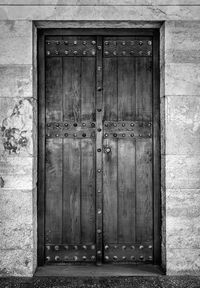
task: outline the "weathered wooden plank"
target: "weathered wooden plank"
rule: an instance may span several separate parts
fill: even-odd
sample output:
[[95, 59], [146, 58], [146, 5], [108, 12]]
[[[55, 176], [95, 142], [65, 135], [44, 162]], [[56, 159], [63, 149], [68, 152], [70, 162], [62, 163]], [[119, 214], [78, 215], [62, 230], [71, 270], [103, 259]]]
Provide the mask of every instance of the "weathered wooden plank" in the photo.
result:
[[86, 140], [84, 138], [81, 142], [81, 172], [80, 170], [81, 176], [81, 231], [81, 243], [95, 243], [95, 146], [93, 140]]
[[136, 241], [139, 242], [147, 241], [151, 241], [153, 237], [153, 214], [152, 191], [152, 139], [146, 140], [138, 140], [136, 144]]
[[117, 170], [118, 159], [117, 152], [117, 147], [118, 145], [117, 140], [105, 139], [104, 142], [104, 147], [111, 147], [111, 153], [103, 153], [103, 164], [104, 168], [103, 179], [103, 191], [104, 195], [103, 200], [103, 213], [104, 235], [104, 239], [105, 243], [117, 243], [118, 239], [118, 221], [117, 217], [118, 207], [118, 200], [117, 193], [118, 195]]
[[62, 243], [62, 139], [47, 139], [46, 142], [46, 194], [45, 217], [45, 221], [46, 239], [45, 243], [56, 243], [54, 244]]
[[75, 57], [67, 57], [63, 58], [63, 102], [64, 116], [64, 120], [71, 120], [75, 122], [77, 122], [81, 120], [81, 70], [81, 58]]
[[80, 173], [81, 145], [80, 140], [70, 139], [64, 139], [63, 156], [63, 232], [63, 242], [69, 244], [76, 244], [80, 243], [81, 236], [80, 217], [80, 195], [81, 191], [80, 178]]
[[126, 141], [122, 139], [118, 139], [118, 242], [120, 243], [135, 242], [135, 141]]
[[136, 60], [136, 110], [137, 120], [144, 120], [151, 121], [152, 117], [152, 59], [147, 57], [138, 57]]

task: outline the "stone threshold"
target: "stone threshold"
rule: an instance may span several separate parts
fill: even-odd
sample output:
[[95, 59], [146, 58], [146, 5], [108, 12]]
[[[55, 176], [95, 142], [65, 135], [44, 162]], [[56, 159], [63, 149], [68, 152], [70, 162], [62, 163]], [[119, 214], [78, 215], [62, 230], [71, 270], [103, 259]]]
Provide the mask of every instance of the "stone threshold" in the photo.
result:
[[156, 265], [149, 265], [142, 264], [138, 265], [134, 264], [104, 264], [100, 266], [97, 266], [93, 264], [83, 264], [81, 265], [49, 265], [38, 267], [34, 276], [38, 277], [42, 276], [65, 277], [120, 277], [143, 276], [158, 276], [164, 274], [160, 267]]

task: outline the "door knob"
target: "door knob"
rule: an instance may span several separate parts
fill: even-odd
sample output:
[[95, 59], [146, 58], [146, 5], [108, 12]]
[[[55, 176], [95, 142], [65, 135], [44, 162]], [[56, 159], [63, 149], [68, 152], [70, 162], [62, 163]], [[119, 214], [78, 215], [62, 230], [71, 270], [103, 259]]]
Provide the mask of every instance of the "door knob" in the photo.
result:
[[105, 153], [110, 153], [111, 152], [111, 148], [109, 147], [105, 147], [104, 150]]

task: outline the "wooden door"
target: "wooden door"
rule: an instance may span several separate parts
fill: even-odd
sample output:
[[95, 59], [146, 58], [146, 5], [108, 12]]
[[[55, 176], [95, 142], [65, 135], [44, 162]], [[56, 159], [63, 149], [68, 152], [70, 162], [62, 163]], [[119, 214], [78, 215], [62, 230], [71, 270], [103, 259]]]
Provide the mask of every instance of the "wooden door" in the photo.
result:
[[[52, 35], [48, 34], [40, 38], [39, 48], [45, 60], [39, 71], [41, 91], [40, 126], [41, 130], [40, 165], [40, 187], [42, 192], [39, 196], [39, 231], [43, 236], [39, 235], [39, 258], [41, 264], [86, 262], [101, 263], [115, 262], [130, 263], [136, 263], [141, 262], [158, 264], [160, 255], [159, 228], [159, 145], [158, 137], [159, 125], [158, 93], [155, 78], [158, 69], [153, 47], [157, 45], [154, 35], [125, 35], [121, 36], [101, 35], [80, 36], [76, 35]], [[40, 48], [41, 44], [45, 45], [45, 49]]]

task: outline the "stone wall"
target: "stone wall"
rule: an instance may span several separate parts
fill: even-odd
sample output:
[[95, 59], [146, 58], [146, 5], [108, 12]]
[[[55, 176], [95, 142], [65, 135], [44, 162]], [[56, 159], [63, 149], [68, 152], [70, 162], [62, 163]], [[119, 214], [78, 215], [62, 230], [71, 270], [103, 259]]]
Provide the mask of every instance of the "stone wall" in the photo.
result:
[[0, 122], [1, 130], [0, 135], [0, 176], [1, 181], [0, 196], [0, 275], [31, 275], [35, 269], [36, 263], [36, 243], [34, 236], [35, 232], [33, 228], [36, 221], [34, 217], [36, 205], [36, 148], [36, 99], [33, 98], [32, 85], [32, 25], [31, 21], [0, 21]]
[[[73, 0], [25, 0], [0, 0], [0, 158], [0, 221], [0, 275], [31, 276], [35, 272], [37, 251], [36, 190], [37, 175], [36, 171], [37, 157], [37, 121], [37, 98], [33, 92], [34, 85], [33, 76], [33, 20], [43, 21], [48, 20], [83, 20], [87, 21], [94, 20], [97, 27], [112, 26], [111, 20], [127, 22], [119, 22], [119, 26], [129, 27], [133, 22], [136, 27], [150, 27], [153, 21], [164, 21], [161, 30], [161, 131], [162, 153], [162, 210], [163, 214], [162, 235], [162, 254], [163, 264], [166, 268], [167, 274], [194, 274], [200, 272], [200, 152], [200, 51], [200, 7], [199, 0], [174, 0], [170, 1], [164, 0]], [[70, 22], [48, 22], [48, 25], [55, 25], [68, 27]], [[47, 22], [34, 23], [45, 26]], [[72, 21], [70, 25], [75, 25]]]

